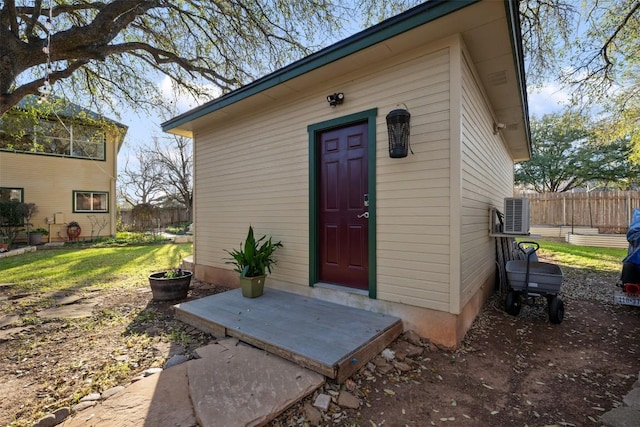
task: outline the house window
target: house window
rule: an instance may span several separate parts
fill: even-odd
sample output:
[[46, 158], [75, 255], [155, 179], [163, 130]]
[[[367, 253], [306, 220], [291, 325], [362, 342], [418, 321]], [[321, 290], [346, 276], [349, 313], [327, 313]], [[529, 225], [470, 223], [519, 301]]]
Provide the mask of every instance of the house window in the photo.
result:
[[0, 187], [0, 200], [7, 201], [12, 201], [23, 202], [24, 198], [24, 189], [20, 188]]
[[5, 132], [0, 132], [0, 150], [35, 153], [68, 157], [92, 159], [97, 160], [105, 160], [105, 149], [106, 139], [104, 131], [98, 127], [79, 124], [64, 124], [59, 121], [42, 120], [30, 131], [25, 132], [19, 136], [10, 136]]
[[71, 152], [73, 157], [82, 157], [86, 158], [104, 160], [105, 156], [105, 140], [104, 133], [98, 129], [93, 127], [75, 125], [71, 128], [72, 134]]
[[73, 191], [74, 203], [73, 212], [108, 212], [108, 192]]

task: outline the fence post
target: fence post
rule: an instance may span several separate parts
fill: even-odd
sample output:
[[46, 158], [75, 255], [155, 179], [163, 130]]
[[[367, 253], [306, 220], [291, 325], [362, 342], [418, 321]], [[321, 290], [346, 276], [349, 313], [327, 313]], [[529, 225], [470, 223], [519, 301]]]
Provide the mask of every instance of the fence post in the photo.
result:
[[631, 222], [632, 213], [631, 200], [631, 193], [629, 190], [627, 193], [627, 224], [630, 224]]

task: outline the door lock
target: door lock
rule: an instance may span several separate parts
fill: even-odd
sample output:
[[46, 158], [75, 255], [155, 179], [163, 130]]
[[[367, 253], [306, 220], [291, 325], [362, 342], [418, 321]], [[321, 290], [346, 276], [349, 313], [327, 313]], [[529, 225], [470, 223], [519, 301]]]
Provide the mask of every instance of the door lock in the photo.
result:
[[357, 215], [357, 218], [363, 218], [368, 219], [369, 217], [369, 212], [367, 212], [369, 211], [365, 212], [359, 215]]

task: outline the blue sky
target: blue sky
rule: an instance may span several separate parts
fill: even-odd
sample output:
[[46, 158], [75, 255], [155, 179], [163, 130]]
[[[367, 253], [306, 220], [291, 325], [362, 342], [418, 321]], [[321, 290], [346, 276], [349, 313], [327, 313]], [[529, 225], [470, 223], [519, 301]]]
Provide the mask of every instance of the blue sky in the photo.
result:
[[[138, 146], [151, 143], [154, 136], [161, 137], [165, 135], [161, 130], [160, 124], [166, 120], [162, 117], [133, 112], [124, 112], [119, 120], [130, 127], [123, 147], [120, 152], [119, 159], [119, 168], [123, 168], [127, 159], [132, 162], [136, 162], [134, 153]], [[528, 99], [530, 119], [539, 118], [546, 114], [561, 111], [568, 102], [569, 97], [566, 92], [561, 89], [560, 85], [554, 82], [550, 82], [544, 86], [535, 88], [529, 88]], [[336, 41], [361, 31], [365, 26], [361, 19], [350, 20], [345, 29], [335, 34]], [[191, 99], [181, 98], [176, 105], [177, 110], [175, 116], [205, 103]], [[171, 85], [168, 78], [159, 77], [158, 90], [168, 99], [175, 99], [175, 95], [171, 93]], [[407, 1], [406, 8], [417, 2]]]
[[539, 118], [546, 114], [562, 111], [569, 102], [569, 96], [566, 91], [561, 88], [558, 84], [550, 83], [543, 87], [528, 91], [528, 99], [530, 119]]

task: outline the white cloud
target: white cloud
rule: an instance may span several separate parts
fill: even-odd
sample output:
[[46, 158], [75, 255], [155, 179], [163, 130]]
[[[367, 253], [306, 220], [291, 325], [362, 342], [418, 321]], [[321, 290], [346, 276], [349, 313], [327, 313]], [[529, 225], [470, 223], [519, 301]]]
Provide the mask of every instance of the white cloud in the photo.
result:
[[176, 114], [182, 113], [198, 106], [212, 99], [221, 95], [220, 89], [212, 85], [208, 84], [200, 85], [203, 90], [211, 95], [198, 98], [182, 90], [177, 90], [168, 76], [164, 76], [158, 85], [159, 93], [161, 94], [162, 98], [175, 105]]
[[569, 104], [571, 95], [565, 90], [555, 83], [552, 83], [539, 88], [530, 89], [528, 95], [529, 112], [530, 116], [541, 117], [546, 114], [563, 111]]

